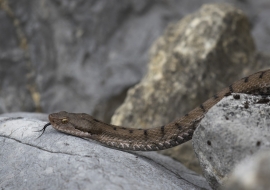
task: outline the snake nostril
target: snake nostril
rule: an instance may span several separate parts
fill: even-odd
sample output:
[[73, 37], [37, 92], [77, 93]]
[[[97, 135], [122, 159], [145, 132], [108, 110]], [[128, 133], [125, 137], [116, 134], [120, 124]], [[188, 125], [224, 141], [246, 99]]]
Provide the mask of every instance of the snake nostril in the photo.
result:
[[53, 119], [52, 114], [49, 115], [49, 120], [52, 121]]

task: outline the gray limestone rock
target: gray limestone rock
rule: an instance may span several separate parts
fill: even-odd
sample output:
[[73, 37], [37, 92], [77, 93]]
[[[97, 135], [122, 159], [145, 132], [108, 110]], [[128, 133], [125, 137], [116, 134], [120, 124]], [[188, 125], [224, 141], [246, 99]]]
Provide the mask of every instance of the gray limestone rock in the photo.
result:
[[260, 151], [254, 155], [251, 156], [245, 159], [238, 164], [237, 165], [233, 170], [232, 174], [228, 177], [228, 181], [226, 181], [226, 190], [269, 190], [270, 186], [270, 150], [268, 149], [269, 150]]
[[61, 133], [49, 127], [41, 137], [37, 138], [40, 133], [33, 132], [42, 129], [45, 123], [39, 120], [33, 118], [40, 117], [40, 115], [25, 113], [19, 114], [9, 114], [9, 117], [0, 117], [0, 189], [99, 189], [109, 190], [132, 189], [178, 189], [189, 190], [210, 189], [204, 178], [189, 170], [179, 163], [168, 157], [163, 156], [153, 152], [149, 153], [129, 152], [125, 152], [105, 147], [92, 141], [79, 138]]
[[234, 99], [233, 95], [223, 99], [217, 104], [209, 110], [194, 133], [192, 141], [196, 155], [199, 159], [204, 175], [212, 188], [217, 189], [222, 186], [230, 173], [233, 169], [240, 161], [262, 149], [270, 149], [270, 114], [269, 97], [253, 96], [252, 95], [240, 94], [240, 99]]

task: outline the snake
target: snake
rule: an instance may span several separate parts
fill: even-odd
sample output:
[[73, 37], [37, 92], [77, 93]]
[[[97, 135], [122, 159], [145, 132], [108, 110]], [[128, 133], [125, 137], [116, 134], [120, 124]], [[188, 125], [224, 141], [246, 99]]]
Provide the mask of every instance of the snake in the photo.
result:
[[63, 111], [56, 113], [49, 114], [48, 118], [50, 122], [48, 123], [39, 131], [42, 132], [40, 136], [44, 133], [45, 129], [50, 125], [55, 129], [61, 132], [71, 135], [79, 137], [92, 139], [104, 145], [109, 147], [123, 150], [140, 151], [156, 151], [174, 147], [192, 139], [193, 134], [202, 119], [208, 111], [211, 108], [220, 101], [224, 97], [232, 95], [232, 93], [241, 93], [257, 95], [270, 95], [270, 69], [266, 70], [260, 71], [236, 81], [213, 96], [200, 105], [183, 116], [165, 125], [146, 129], [118, 126], [106, 123], [95, 118], [85, 113], [71, 113]]

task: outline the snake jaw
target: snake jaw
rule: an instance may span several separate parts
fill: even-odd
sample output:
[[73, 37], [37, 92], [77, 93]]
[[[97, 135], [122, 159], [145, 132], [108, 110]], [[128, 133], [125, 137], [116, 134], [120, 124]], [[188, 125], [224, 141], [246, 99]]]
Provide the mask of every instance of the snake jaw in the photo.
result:
[[58, 124], [52, 123], [51, 125], [57, 130], [61, 132], [75, 136], [82, 137], [91, 138], [92, 136], [92, 134], [88, 132], [84, 132], [77, 129], [71, 126], [60, 125]]

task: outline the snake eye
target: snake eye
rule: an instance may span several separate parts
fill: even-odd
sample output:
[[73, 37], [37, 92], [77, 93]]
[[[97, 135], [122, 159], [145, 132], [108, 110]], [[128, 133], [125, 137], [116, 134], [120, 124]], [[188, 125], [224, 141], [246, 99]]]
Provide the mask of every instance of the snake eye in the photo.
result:
[[68, 119], [66, 118], [65, 118], [61, 120], [62, 124], [64, 124], [68, 123]]

